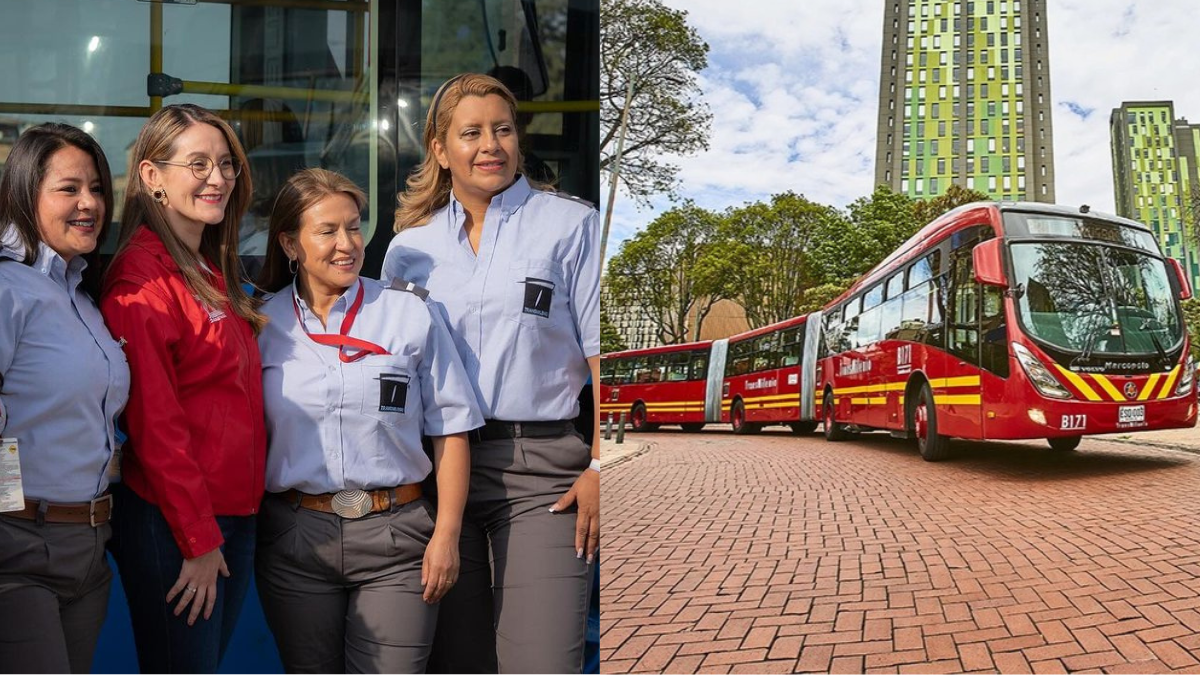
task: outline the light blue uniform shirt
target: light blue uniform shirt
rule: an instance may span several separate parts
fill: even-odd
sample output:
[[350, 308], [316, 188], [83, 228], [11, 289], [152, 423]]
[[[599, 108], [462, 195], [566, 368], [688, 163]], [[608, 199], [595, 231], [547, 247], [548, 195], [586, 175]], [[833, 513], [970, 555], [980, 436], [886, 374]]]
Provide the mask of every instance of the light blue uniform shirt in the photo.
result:
[[13, 227], [8, 228], [0, 247], [0, 313], [0, 436], [18, 440], [23, 492], [27, 499], [73, 504], [90, 500], [108, 490], [107, 468], [114, 453], [114, 421], [128, 400], [130, 374], [122, 349], [111, 336], [94, 301], [79, 287], [86, 262], [77, 256], [68, 263], [44, 243], [39, 244], [38, 261], [31, 267], [23, 264], [25, 250]]
[[338, 347], [314, 343], [298, 321], [294, 302], [299, 304], [305, 327], [311, 334], [335, 334], [360, 291], [357, 282], [333, 304], [324, 327], [292, 288], [272, 296], [261, 309], [270, 321], [258, 338], [262, 358], [264, 399], [269, 441], [266, 468], [266, 489], [272, 493], [293, 489], [315, 494], [351, 489], [373, 490], [422, 481], [433, 467], [421, 444], [421, 435], [440, 436], [469, 431], [484, 423], [450, 336], [433, 307], [413, 293], [385, 288], [379, 281], [363, 278], [364, 301], [348, 336], [378, 344], [392, 355], [370, 355], [350, 364], [340, 361]]
[[465, 212], [456, 199], [434, 214], [427, 225], [406, 229], [393, 238], [384, 262], [384, 277], [402, 278], [427, 288], [445, 316], [486, 418], [511, 421], [545, 421], [571, 419], [579, 413], [578, 396], [590, 373], [586, 359], [599, 354], [599, 291], [600, 275], [598, 213], [588, 204], [553, 193], [533, 190], [522, 176], [510, 188], [493, 198], [486, 213], [478, 254], [473, 252], [464, 229]]

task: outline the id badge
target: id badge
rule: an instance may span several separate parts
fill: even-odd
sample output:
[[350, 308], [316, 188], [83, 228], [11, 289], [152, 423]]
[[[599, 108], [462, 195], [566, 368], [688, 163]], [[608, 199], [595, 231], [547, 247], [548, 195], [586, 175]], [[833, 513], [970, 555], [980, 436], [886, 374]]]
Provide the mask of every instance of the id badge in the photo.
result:
[[19, 457], [18, 442], [16, 438], [0, 438], [0, 512], [22, 511], [25, 506]]

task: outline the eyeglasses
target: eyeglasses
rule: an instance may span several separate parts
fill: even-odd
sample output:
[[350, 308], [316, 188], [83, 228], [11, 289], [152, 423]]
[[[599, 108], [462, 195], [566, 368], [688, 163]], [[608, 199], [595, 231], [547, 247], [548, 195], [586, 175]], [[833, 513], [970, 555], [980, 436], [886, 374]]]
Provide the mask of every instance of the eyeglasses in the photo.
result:
[[[154, 160], [154, 163], [185, 167], [189, 168], [197, 180], [205, 180], [210, 176], [214, 167], [214, 163], [212, 159], [205, 157], [196, 159], [186, 163], [173, 162], [162, 160]], [[239, 176], [242, 170], [242, 164], [231, 158], [227, 158], [218, 164], [222, 177], [227, 180], [234, 180]]]

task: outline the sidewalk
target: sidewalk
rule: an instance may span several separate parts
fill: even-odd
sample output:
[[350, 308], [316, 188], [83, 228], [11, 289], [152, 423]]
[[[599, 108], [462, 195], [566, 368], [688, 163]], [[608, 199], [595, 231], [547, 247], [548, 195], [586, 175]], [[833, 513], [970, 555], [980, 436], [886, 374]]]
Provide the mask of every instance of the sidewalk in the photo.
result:
[[1165, 449], [1183, 450], [1189, 452], [1200, 454], [1200, 428], [1188, 428], [1184, 429], [1173, 429], [1141, 432], [1110, 434], [1084, 437], [1094, 439], [1148, 446]]
[[646, 439], [646, 434], [626, 434], [622, 445], [616, 442], [616, 434], [614, 431], [612, 439], [607, 440], [601, 437], [600, 446], [600, 463], [602, 469], [617, 465], [627, 461], [649, 450], [655, 444]]

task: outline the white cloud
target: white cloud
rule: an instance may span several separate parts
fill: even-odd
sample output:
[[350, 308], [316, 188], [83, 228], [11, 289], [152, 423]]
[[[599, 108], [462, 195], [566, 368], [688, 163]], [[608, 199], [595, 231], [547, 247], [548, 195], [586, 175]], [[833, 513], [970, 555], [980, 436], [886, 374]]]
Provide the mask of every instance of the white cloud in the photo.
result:
[[[664, 0], [668, 5], [688, 11], [688, 19], [710, 46], [709, 65], [699, 82], [713, 114], [710, 150], [696, 157], [672, 158], [681, 168], [681, 195], [707, 208], [720, 210], [790, 189], [839, 208], [872, 191], [884, 0]], [[1200, 53], [1187, 31], [1196, 24], [1193, 3], [1184, 0], [1133, 3], [1129, 0], [1049, 0], [1048, 26], [1057, 200], [1064, 204], [1087, 203], [1101, 211], [1114, 211], [1108, 119], [1112, 109], [1129, 100], [1174, 100], [1176, 114], [1200, 122], [1200, 88], [1192, 82], [1200, 72]], [[609, 252], [671, 205], [664, 199], [654, 201], [654, 208], [638, 211], [627, 196], [619, 194]], [[1069, 104], [1091, 111], [1085, 118], [1071, 111]]]

